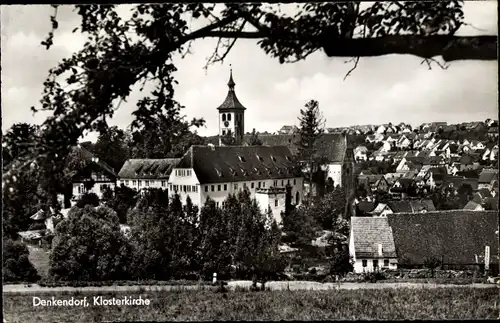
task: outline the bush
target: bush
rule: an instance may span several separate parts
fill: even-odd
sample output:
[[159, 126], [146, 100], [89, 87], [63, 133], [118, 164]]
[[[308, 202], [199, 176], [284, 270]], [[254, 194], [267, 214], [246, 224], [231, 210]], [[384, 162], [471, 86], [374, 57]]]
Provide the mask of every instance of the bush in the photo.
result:
[[28, 258], [29, 252], [26, 246], [20, 242], [9, 239], [3, 240], [3, 268], [4, 282], [35, 282], [40, 279], [40, 277]]
[[95, 206], [95, 207], [99, 206], [99, 197], [94, 193], [86, 193], [81, 196], [76, 205], [78, 208], [82, 208], [86, 205], [88, 205]]

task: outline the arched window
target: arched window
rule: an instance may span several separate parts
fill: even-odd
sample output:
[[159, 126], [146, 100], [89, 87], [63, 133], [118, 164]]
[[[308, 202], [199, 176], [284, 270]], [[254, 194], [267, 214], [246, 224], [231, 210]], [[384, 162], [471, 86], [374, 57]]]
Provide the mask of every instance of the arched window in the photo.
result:
[[296, 204], [297, 206], [300, 202], [300, 197], [299, 192], [296, 192]]
[[228, 113], [227, 118], [228, 121], [231, 121], [231, 114]]
[[[226, 121], [226, 115], [224, 112], [222, 115], [222, 121]], [[229, 114], [228, 116], [230, 116]]]

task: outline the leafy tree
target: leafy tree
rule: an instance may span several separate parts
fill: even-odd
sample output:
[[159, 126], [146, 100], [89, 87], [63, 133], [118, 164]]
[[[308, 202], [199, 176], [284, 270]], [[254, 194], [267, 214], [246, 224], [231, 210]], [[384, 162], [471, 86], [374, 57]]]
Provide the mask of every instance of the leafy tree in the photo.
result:
[[310, 213], [306, 211], [309, 205], [307, 202], [302, 204], [297, 208], [292, 209], [289, 214], [285, 214], [283, 218], [283, 227], [282, 229], [285, 234], [283, 238], [283, 243], [289, 243], [294, 246], [302, 247], [311, 245], [311, 242], [315, 236], [315, 229], [317, 225], [314, 220], [314, 218], [310, 216]]
[[248, 140], [248, 145], [253, 146], [260, 146], [262, 145], [262, 141], [259, 138], [255, 128], [253, 128], [252, 132]]
[[342, 249], [335, 251], [333, 256], [330, 261], [330, 274], [335, 274], [340, 276], [344, 276], [348, 273], [353, 271], [353, 262], [352, 258], [349, 253], [348, 248], [342, 248]]
[[106, 129], [99, 135], [97, 140], [94, 146], [94, 154], [104, 161], [116, 171], [114, 172], [118, 172], [129, 157], [129, 150], [126, 144], [128, 140], [127, 135], [124, 131], [115, 126]]
[[3, 163], [3, 167], [8, 165], [16, 159], [29, 155], [30, 151], [30, 148], [32, 148], [36, 145], [37, 141], [38, 133], [39, 129], [37, 126], [26, 123], [15, 123], [3, 136], [2, 145]]
[[333, 192], [327, 194], [320, 198], [313, 204], [304, 210], [307, 214], [307, 216], [313, 218], [318, 225], [324, 230], [332, 230], [335, 219], [339, 216], [344, 216], [345, 212], [346, 202], [346, 193], [344, 189], [337, 185]]
[[223, 134], [220, 138], [221, 142], [222, 145], [227, 146], [234, 146], [238, 144], [236, 139], [232, 133], [228, 131], [224, 136]]
[[117, 186], [115, 187], [113, 196], [105, 202], [107, 206], [114, 210], [116, 212], [119, 219], [120, 223], [126, 223], [127, 215], [129, 209], [136, 205], [138, 198], [138, 192], [135, 190], [126, 186], [122, 185], [123, 186]]
[[207, 278], [211, 277], [214, 272], [217, 272], [219, 278], [228, 277], [232, 260], [231, 250], [230, 237], [226, 229], [227, 225], [221, 209], [217, 208], [213, 200], [207, 199], [200, 212], [200, 226], [201, 240], [200, 245], [201, 257], [203, 266], [201, 270], [202, 275]]
[[128, 279], [130, 247], [128, 242], [120, 230], [119, 221], [115, 211], [103, 206], [97, 208], [87, 205], [83, 208], [73, 207], [68, 214], [68, 218], [61, 221], [55, 228], [55, 236], [53, 240], [53, 247], [50, 257], [50, 265], [49, 274], [57, 280], [69, 280], [92, 281]]
[[27, 248], [23, 243], [9, 239], [4, 237], [3, 242], [3, 256], [2, 269], [4, 282], [36, 282], [40, 277], [37, 272], [37, 271], [29, 260], [29, 252]]
[[324, 121], [320, 114], [318, 101], [311, 100], [305, 104], [305, 109], [300, 110], [301, 117], [299, 117], [300, 125], [298, 131], [299, 135], [298, 149], [298, 153], [302, 161], [306, 162], [308, 170], [309, 196], [312, 192], [313, 175], [315, 171], [315, 167], [317, 164], [318, 153], [316, 150], [315, 143], [324, 130]]
[[99, 197], [94, 193], [84, 193], [77, 202], [76, 205], [79, 208], [84, 208], [86, 204], [87, 205], [90, 205], [95, 207], [99, 206]]

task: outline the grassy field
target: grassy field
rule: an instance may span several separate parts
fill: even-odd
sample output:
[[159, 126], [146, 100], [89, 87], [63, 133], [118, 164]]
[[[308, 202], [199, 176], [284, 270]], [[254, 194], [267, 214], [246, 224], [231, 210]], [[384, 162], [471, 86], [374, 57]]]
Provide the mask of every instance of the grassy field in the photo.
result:
[[[9, 323], [16, 322], [90, 322], [113, 321], [139, 321], [234, 320], [364, 320], [438, 319], [497, 319], [499, 315], [499, 296], [498, 289], [483, 289], [455, 288], [453, 289], [400, 289], [368, 290], [247, 292], [237, 291], [225, 294], [208, 291], [185, 291], [130, 293], [103, 293], [104, 298], [129, 296], [147, 298], [152, 303], [148, 306], [94, 306], [91, 302], [96, 293], [50, 293], [29, 295], [25, 294], [4, 294], [4, 317]], [[90, 307], [33, 307], [33, 296], [48, 299], [53, 296], [59, 299], [69, 299], [73, 296], [80, 299], [86, 296], [90, 303]]]

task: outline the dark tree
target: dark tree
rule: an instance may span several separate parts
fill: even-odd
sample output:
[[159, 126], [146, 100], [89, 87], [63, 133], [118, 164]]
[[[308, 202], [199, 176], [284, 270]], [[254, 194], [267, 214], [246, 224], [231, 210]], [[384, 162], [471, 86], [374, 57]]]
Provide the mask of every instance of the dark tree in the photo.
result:
[[112, 198], [106, 201], [106, 205], [112, 209], [116, 212], [119, 219], [120, 223], [126, 223], [127, 214], [130, 209], [136, 205], [139, 196], [137, 191], [123, 185], [121, 186], [116, 186]]
[[307, 170], [309, 186], [309, 196], [312, 192], [312, 185], [318, 154], [315, 144], [317, 140], [324, 131], [324, 120], [320, 113], [319, 104], [316, 100], [311, 100], [305, 104], [305, 109], [300, 109], [300, 115], [299, 119], [300, 123], [298, 131], [299, 136], [298, 151], [301, 161], [305, 162], [307, 166]]
[[119, 172], [119, 171], [125, 162], [129, 157], [129, 150], [126, 144], [127, 144], [128, 139], [125, 132], [117, 127], [113, 126], [106, 129], [100, 134], [94, 146], [94, 154], [102, 160], [104, 161], [116, 171], [114, 172]]
[[28, 259], [29, 252], [27, 248], [23, 243], [9, 239], [3, 239], [3, 258], [2, 262], [3, 282], [36, 282], [40, 277], [37, 272], [37, 271]]
[[99, 206], [99, 197], [94, 193], [86, 193], [82, 195], [78, 201], [77, 200], [76, 206], [80, 208], [84, 208], [86, 205], [90, 205], [95, 207], [98, 206]]
[[248, 145], [253, 146], [260, 146], [262, 145], [262, 141], [259, 138], [255, 128], [253, 128], [252, 132], [248, 140]]

